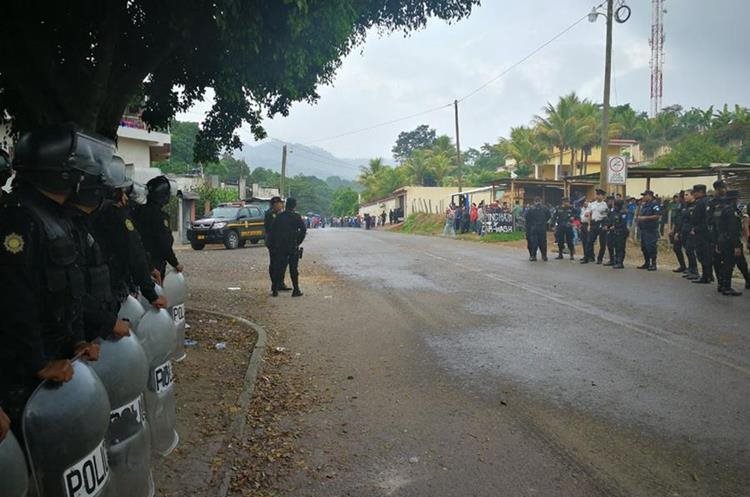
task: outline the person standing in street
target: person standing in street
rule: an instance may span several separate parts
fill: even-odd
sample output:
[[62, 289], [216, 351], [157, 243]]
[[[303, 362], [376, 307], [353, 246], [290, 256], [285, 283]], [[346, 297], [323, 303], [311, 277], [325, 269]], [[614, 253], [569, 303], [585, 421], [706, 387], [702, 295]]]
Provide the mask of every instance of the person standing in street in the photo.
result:
[[[710, 249], [712, 254], [712, 260], [711, 258], [713, 272], [716, 274], [717, 282], [721, 280], [721, 275], [724, 271], [722, 267], [726, 264], [733, 265], [733, 260], [728, 261], [724, 259], [723, 254], [719, 247], [718, 230], [718, 226], [720, 222], [721, 214], [727, 191], [726, 183], [722, 180], [718, 180], [713, 183], [714, 193], [708, 200], [708, 210], [706, 220], [708, 227]], [[718, 285], [717, 290], [721, 291]]]
[[653, 191], [647, 190], [642, 193], [642, 204], [640, 213], [636, 220], [641, 233], [641, 247], [645, 261], [643, 265], [637, 267], [640, 269], [646, 269], [650, 271], [656, 271], [657, 248], [657, 244], [659, 236], [659, 222], [661, 218], [661, 204], [654, 199]]
[[602, 229], [605, 234], [605, 238], [608, 260], [608, 261], [602, 265], [611, 267], [615, 265], [614, 240], [614, 222], [616, 214], [614, 206], [615, 196], [609, 195], [606, 200], [607, 205], [608, 207], [607, 216], [602, 224]]
[[[586, 249], [583, 260], [580, 262], [583, 264], [596, 261], [597, 264], [601, 265], [606, 248], [605, 233], [602, 228], [602, 224], [606, 217], [608, 212], [608, 206], [604, 199], [606, 192], [601, 189], [596, 189], [596, 199], [588, 204], [588, 209], [590, 216], [590, 223], [586, 245]], [[599, 249], [598, 256], [595, 257], [594, 247], [597, 240], [599, 240]]]
[[283, 275], [288, 265], [293, 287], [292, 297], [298, 297], [304, 294], [300, 291], [298, 265], [302, 250], [300, 246], [305, 238], [307, 229], [301, 217], [296, 211], [296, 199], [288, 197], [284, 212], [277, 215], [272, 225], [272, 238], [271, 249], [274, 253], [274, 260], [276, 264], [272, 286], [272, 293], [274, 297], [278, 296], [279, 287], [283, 285]]
[[684, 248], [687, 259], [687, 271], [682, 276], [689, 280], [699, 279], [698, 266], [696, 252], [696, 242], [693, 228], [691, 221], [695, 207], [695, 201], [692, 190], [686, 190], [684, 193], [684, 202], [685, 208], [681, 213], [680, 230], [677, 234], [680, 242]]
[[687, 208], [685, 202], [685, 192], [681, 191], [675, 197], [675, 205], [672, 211], [671, 218], [671, 230], [669, 234], [669, 238], [679, 265], [673, 272], [678, 273], [683, 273], [687, 271], [687, 267], [685, 263], [684, 249], [684, 245], [680, 237], [684, 216], [684, 212]]
[[[275, 262], [276, 253], [273, 249], [272, 241], [273, 233], [273, 224], [278, 214], [282, 212], [284, 208], [284, 204], [280, 196], [273, 196], [270, 201], [270, 207], [265, 213], [264, 219], [265, 237], [265, 243], [269, 253], [269, 277], [271, 281], [272, 293], [274, 286], [274, 268], [279, 265]], [[291, 289], [286, 286], [284, 282], [285, 274], [285, 270], [283, 270], [280, 277], [280, 286], [275, 290], [280, 291], [290, 291]]]
[[136, 207], [134, 219], [145, 249], [149, 257], [151, 268], [159, 272], [159, 284], [165, 276], [167, 262], [178, 272], [182, 272], [183, 267], [179, 262], [173, 250], [174, 241], [168, 213], [163, 209], [169, 202], [171, 188], [168, 178], [162, 175], [149, 180], [146, 185], [148, 191], [146, 204]]
[[529, 243], [530, 261], [537, 261], [536, 254], [538, 250], [541, 254], [542, 260], [547, 262], [547, 225], [551, 216], [549, 209], [541, 203], [541, 199], [537, 196], [534, 200], [534, 204], [527, 212], [525, 217]]
[[574, 260], [574, 256], [575, 250], [573, 242], [573, 228], [572, 223], [575, 217], [573, 211], [569, 198], [563, 197], [561, 206], [557, 208], [553, 219], [553, 223], [555, 227], [555, 239], [558, 246], [558, 255], [556, 259], [563, 259], [563, 249], [567, 245], [570, 256], [570, 260]]
[[702, 184], [698, 184], [693, 187], [694, 206], [690, 220], [691, 230], [690, 234], [694, 237], [696, 254], [701, 265], [702, 274], [700, 278], [693, 280], [693, 283], [704, 284], [708, 284], [714, 281], [713, 274], [713, 255], [714, 250], [711, 243], [711, 235], [709, 231], [707, 215], [709, 211], [708, 199], [706, 197], [706, 186]]
[[611, 228], [614, 256], [612, 269], [623, 269], [626, 250], [627, 240], [629, 235], [628, 222], [628, 214], [623, 199], [615, 199], [611, 219]]
[[[725, 193], [719, 209], [719, 215], [715, 225], [717, 232], [718, 249], [723, 263], [719, 277], [719, 291], [725, 296], [738, 296], [742, 294], [732, 288], [732, 277], [734, 269], [741, 257], [744, 262], [742, 239], [743, 232], [742, 215], [736, 204], [739, 197], [739, 190], [730, 190]], [[740, 269], [746, 280], [746, 287], [748, 282], [748, 274], [746, 262], [745, 267]]]

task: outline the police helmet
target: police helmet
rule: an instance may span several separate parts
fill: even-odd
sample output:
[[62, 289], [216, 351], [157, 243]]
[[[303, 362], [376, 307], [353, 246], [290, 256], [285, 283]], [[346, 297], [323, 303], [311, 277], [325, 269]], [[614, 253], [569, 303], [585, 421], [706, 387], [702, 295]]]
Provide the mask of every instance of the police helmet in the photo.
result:
[[171, 188], [170, 183], [167, 177], [163, 175], [152, 178], [152, 179], [147, 182], [146, 187], [148, 192], [147, 197], [148, 201], [157, 203], [159, 205], [166, 205], [169, 200]]
[[86, 173], [82, 173], [82, 178], [75, 191], [69, 199], [69, 202], [91, 208], [98, 208], [107, 197], [108, 199], [111, 189], [105, 183], [102, 175], [95, 175]]
[[[23, 134], [15, 146], [13, 166], [21, 179], [25, 178], [37, 186], [55, 192], [67, 192], [75, 189], [84, 180], [83, 175], [96, 176], [101, 177], [104, 167], [111, 161], [114, 150], [114, 143], [102, 137], [81, 132], [72, 124], [68, 123], [40, 128]], [[90, 178], [89, 183], [94, 182]]]
[[125, 161], [120, 157], [115, 154], [110, 162], [104, 170], [104, 181], [107, 186], [114, 189], [121, 189], [126, 190], [133, 186], [133, 180], [126, 176]]

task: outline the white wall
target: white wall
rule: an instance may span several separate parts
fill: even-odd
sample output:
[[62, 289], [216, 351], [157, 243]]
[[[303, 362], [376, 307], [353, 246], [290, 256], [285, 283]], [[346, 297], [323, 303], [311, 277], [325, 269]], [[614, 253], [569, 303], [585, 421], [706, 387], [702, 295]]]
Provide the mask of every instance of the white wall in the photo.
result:
[[144, 141], [120, 137], [118, 140], [117, 155], [121, 156], [126, 164], [133, 163], [136, 169], [142, 169], [151, 167], [150, 158], [150, 152], [149, 143]]

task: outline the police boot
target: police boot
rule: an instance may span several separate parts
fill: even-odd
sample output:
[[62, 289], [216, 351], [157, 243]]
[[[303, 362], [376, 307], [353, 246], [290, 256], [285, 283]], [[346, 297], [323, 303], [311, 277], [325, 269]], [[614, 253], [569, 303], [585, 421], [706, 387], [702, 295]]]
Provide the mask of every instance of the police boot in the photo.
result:
[[607, 262], [602, 265], [604, 266], [613, 266], [616, 264], [611, 260], [607, 261]]
[[655, 271], [657, 270], [656, 259], [652, 259], [650, 264], [647, 269], [649, 271]]
[[294, 297], [298, 297], [303, 296], [303, 291], [302, 293], [298, 286], [297, 287], [293, 289], [291, 296]]
[[742, 292], [739, 292], [730, 287], [726, 288], [725, 288], [721, 295], [728, 296], [738, 296], [742, 295]]
[[649, 261], [645, 261], [643, 265], [637, 266], [637, 269], [647, 269], [651, 266], [650, 265]]
[[570, 254], [570, 259], [571, 261], [575, 260], [574, 256], [574, 252], [572, 250]]
[[561, 260], [565, 257], [563, 257], [563, 253], [562, 249], [560, 249], [556, 258], [557, 260]]
[[672, 271], [672, 272], [677, 273], [681, 273], [685, 272], [687, 268], [683, 267], [685, 266], [681, 266], [673, 270]]
[[624, 266], [622, 262], [618, 262], [612, 266], [614, 270], [615, 269], [624, 269]]

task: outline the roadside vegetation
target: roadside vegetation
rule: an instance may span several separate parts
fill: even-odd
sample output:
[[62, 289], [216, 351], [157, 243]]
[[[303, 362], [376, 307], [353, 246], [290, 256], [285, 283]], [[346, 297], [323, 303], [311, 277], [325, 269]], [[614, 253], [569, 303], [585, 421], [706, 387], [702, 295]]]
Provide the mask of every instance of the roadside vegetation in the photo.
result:
[[[400, 225], [389, 228], [389, 231], [411, 234], [437, 236], [442, 235], [445, 224], [445, 217], [439, 214], [419, 213], [415, 213], [409, 215], [405, 221]], [[456, 239], [486, 243], [492, 243], [515, 242], [525, 239], [525, 233], [516, 231], [509, 233], [488, 233], [481, 237], [475, 233], [468, 233], [456, 235]]]

